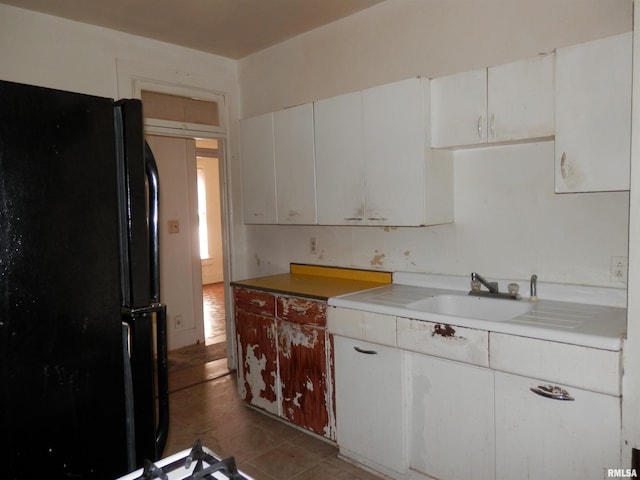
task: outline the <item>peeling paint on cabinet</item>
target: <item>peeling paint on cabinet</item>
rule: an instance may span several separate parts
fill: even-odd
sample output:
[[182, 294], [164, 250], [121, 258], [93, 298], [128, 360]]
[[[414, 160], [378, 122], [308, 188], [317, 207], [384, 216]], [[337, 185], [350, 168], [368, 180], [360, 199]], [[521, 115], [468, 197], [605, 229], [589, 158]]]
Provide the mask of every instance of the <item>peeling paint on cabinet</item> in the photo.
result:
[[304, 325], [278, 320], [278, 357], [280, 376], [280, 385], [282, 409], [283, 416], [294, 423], [321, 435], [330, 436], [329, 410], [330, 405], [327, 401], [327, 385], [326, 330], [321, 327]]
[[297, 425], [328, 438], [335, 439], [335, 416], [333, 411], [332, 362], [331, 342], [326, 327], [326, 301], [305, 298], [235, 287], [234, 292], [238, 356], [240, 360], [238, 367], [239, 390], [244, 401], [277, 415]]
[[277, 382], [277, 358], [274, 352], [276, 340], [275, 327], [275, 320], [252, 313], [236, 310], [236, 326], [238, 345], [238, 375], [240, 382], [240, 392], [245, 401], [272, 413], [278, 413], [277, 392], [276, 388]]

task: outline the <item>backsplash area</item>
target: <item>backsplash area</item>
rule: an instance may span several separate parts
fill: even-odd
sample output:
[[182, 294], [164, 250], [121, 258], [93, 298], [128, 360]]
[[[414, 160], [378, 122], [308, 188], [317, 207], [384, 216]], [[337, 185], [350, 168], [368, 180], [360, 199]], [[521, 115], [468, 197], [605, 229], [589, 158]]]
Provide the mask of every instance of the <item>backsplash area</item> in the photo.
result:
[[[396, 271], [423, 272], [464, 276], [475, 270], [488, 277], [525, 280], [535, 272], [543, 282], [625, 288], [625, 284], [611, 278], [611, 257], [627, 257], [629, 192], [574, 194], [554, 194], [554, 141], [537, 143], [456, 151], [454, 157], [454, 173], [455, 223], [437, 226], [395, 228], [388, 227], [248, 226], [247, 272], [238, 272], [237, 279], [287, 271], [291, 262], [295, 262]], [[310, 254], [309, 244], [311, 236], [316, 239], [316, 254]]]

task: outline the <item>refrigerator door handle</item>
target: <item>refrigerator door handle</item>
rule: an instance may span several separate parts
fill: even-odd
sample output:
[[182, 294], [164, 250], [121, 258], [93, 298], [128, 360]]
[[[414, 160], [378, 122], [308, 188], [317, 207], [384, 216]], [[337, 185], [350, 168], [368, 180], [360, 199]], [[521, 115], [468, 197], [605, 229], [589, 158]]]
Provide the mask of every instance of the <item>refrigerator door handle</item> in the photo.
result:
[[167, 441], [169, 425], [169, 398], [168, 375], [168, 340], [166, 306], [159, 303], [160, 299], [159, 245], [159, 178], [157, 164], [148, 144], [145, 140], [144, 161], [148, 184], [148, 196], [149, 210], [148, 214], [149, 232], [150, 278], [150, 288], [151, 306], [156, 312], [156, 334], [158, 398], [158, 422], [155, 441], [157, 454], [161, 454]]
[[169, 396], [168, 373], [168, 366], [167, 317], [165, 305], [157, 305], [156, 320], [157, 335], [156, 340], [157, 355], [158, 401], [158, 423], [155, 440], [156, 444], [156, 450], [160, 456], [167, 442], [169, 427]]
[[145, 165], [145, 169], [148, 181], [149, 211], [148, 216], [149, 230], [150, 275], [151, 303], [159, 303], [160, 297], [159, 250], [159, 181], [157, 165], [152, 152], [147, 142], [145, 141], [144, 161]]

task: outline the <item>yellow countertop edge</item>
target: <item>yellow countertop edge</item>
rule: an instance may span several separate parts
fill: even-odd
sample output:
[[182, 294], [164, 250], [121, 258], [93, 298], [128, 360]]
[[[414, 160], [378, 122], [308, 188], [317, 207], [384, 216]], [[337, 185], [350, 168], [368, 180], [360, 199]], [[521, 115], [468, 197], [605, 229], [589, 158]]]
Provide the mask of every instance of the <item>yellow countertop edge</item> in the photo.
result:
[[315, 276], [336, 278], [387, 284], [392, 283], [392, 273], [388, 272], [356, 269], [337, 267], [302, 264], [291, 263], [290, 266], [290, 274], [312, 275]]

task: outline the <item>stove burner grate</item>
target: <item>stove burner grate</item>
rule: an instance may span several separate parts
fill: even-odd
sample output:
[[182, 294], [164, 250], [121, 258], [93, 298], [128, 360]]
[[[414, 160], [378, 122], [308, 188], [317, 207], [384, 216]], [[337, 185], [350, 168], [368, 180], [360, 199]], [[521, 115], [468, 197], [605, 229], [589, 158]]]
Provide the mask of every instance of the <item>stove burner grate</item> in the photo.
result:
[[180, 459], [162, 467], [158, 466], [151, 461], [145, 460], [141, 476], [135, 480], [170, 480], [169, 474], [174, 473], [181, 468], [191, 472], [187, 476], [179, 477], [183, 480], [212, 480], [221, 478], [232, 480], [249, 480], [238, 471], [234, 457], [230, 457], [223, 459], [219, 459], [204, 450], [200, 440], [197, 440], [188, 455]]

